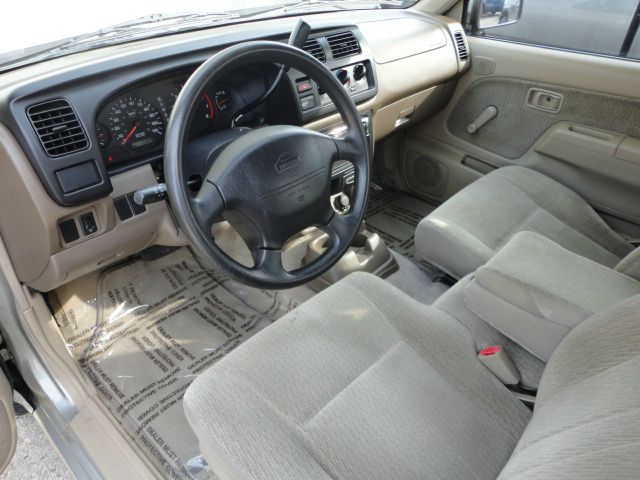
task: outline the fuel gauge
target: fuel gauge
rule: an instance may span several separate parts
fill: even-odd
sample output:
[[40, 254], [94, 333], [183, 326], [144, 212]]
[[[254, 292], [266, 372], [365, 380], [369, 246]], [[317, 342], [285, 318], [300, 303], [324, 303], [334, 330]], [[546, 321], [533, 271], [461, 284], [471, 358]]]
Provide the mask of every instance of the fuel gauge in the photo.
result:
[[110, 135], [108, 130], [106, 126], [101, 123], [97, 123], [95, 129], [97, 141], [100, 148], [105, 148], [109, 144], [110, 140]]
[[230, 92], [223, 88], [217, 90], [214, 96], [216, 105], [220, 111], [226, 111], [232, 108], [233, 104], [233, 98]]

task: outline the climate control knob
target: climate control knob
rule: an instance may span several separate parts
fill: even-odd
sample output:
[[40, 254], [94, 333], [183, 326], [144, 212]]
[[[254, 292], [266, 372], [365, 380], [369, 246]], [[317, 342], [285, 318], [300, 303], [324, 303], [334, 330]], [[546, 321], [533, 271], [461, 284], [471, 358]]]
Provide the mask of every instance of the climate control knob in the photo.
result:
[[346, 69], [340, 69], [336, 72], [336, 76], [340, 82], [344, 85], [348, 83], [349, 81], [349, 75]]
[[365, 77], [366, 73], [366, 69], [364, 65], [362, 64], [358, 64], [354, 66], [353, 72], [353, 76], [356, 81], [360, 80]]

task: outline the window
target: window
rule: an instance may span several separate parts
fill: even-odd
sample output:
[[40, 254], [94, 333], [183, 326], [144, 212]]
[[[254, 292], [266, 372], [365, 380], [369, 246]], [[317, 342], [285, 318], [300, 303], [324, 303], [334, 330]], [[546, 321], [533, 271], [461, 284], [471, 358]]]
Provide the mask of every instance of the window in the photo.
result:
[[640, 59], [640, 40], [637, 34], [640, 21], [640, 0], [469, 0], [466, 5], [465, 23], [469, 34], [524, 43], [606, 55]]

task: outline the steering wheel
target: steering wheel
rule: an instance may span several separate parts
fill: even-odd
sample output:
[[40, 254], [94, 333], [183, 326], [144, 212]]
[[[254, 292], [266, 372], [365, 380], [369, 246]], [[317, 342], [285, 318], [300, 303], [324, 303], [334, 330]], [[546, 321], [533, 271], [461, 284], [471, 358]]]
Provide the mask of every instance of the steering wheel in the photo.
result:
[[[309, 282], [326, 271], [340, 259], [349, 247], [361, 224], [367, 204], [370, 167], [370, 154], [357, 109], [348, 94], [332, 73], [316, 59], [300, 49], [276, 42], [256, 41], [232, 46], [212, 56], [195, 71], [184, 85], [174, 105], [166, 134], [164, 156], [164, 173], [170, 203], [179, 226], [196, 254], [206, 266], [219, 267], [233, 279], [252, 286], [271, 289], [289, 288]], [[240, 66], [267, 62], [297, 69], [314, 80], [330, 97], [347, 127], [347, 134], [340, 139], [292, 125], [277, 125], [258, 128], [242, 135], [227, 146], [213, 162], [198, 193], [194, 195], [187, 186], [183, 172], [183, 159], [188, 137], [189, 120], [202, 95], [205, 85], [218, 81], [228, 72]], [[281, 256], [283, 246], [288, 239], [309, 226], [315, 226], [329, 234], [328, 247], [324, 254], [314, 261], [290, 272], [284, 269]], [[330, 203], [332, 164], [338, 160], [347, 160], [353, 164], [355, 171], [355, 184], [350, 209], [346, 214], [336, 213]], [[212, 224], [221, 216], [228, 220], [244, 240], [252, 254], [254, 265], [250, 267], [241, 264], [222, 251], [211, 234]]]

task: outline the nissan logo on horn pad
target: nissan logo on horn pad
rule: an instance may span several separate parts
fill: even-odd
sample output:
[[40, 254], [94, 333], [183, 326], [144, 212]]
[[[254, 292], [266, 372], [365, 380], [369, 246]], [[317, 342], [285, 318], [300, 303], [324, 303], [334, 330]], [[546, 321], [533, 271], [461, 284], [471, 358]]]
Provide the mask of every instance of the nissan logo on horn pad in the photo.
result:
[[296, 174], [299, 170], [302, 165], [302, 161], [299, 155], [289, 152], [283, 152], [279, 157], [275, 165], [275, 169], [278, 174]]

